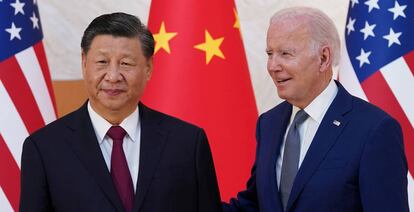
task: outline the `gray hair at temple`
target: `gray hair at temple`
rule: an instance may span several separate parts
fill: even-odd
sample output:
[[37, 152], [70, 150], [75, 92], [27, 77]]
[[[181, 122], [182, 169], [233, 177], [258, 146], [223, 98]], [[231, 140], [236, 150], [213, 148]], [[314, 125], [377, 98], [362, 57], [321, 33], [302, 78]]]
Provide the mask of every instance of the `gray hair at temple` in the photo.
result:
[[283, 9], [277, 12], [272, 16], [270, 20], [270, 24], [280, 21], [285, 21], [291, 19], [296, 19], [303, 18], [308, 22], [307, 24], [310, 31], [313, 43], [311, 45], [315, 53], [324, 45], [328, 45], [333, 51], [332, 58], [332, 62], [333, 66], [339, 65], [340, 53], [340, 41], [339, 37], [338, 32], [333, 22], [325, 13], [318, 9], [309, 7], [292, 7], [290, 8]]

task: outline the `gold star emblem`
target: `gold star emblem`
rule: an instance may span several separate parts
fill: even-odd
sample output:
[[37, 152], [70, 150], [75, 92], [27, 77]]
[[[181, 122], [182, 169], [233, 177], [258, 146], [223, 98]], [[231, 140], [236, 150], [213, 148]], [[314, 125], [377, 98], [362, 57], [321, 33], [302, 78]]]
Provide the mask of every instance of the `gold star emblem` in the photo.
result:
[[237, 12], [235, 8], [233, 8], [233, 10], [235, 18], [235, 22], [233, 26], [234, 28], [239, 29], [240, 29], [240, 25], [239, 18]]
[[206, 29], [205, 32], [205, 42], [194, 46], [194, 48], [201, 50], [206, 52], [206, 64], [210, 64], [209, 63], [213, 57], [214, 56], [216, 56], [220, 58], [225, 59], [225, 58], [221, 50], [220, 51], [220, 46], [224, 39], [224, 37], [216, 38], [218, 39], [213, 39], [209, 32]]
[[161, 26], [159, 32], [156, 34], [154, 34], [154, 38], [156, 43], [155, 46], [154, 55], [159, 50], [162, 48], [163, 49], [168, 53], [170, 54], [171, 52], [169, 44], [169, 41], [177, 35], [177, 33], [175, 32], [166, 32], [165, 25], [164, 21], [163, 23], [162, 21]]

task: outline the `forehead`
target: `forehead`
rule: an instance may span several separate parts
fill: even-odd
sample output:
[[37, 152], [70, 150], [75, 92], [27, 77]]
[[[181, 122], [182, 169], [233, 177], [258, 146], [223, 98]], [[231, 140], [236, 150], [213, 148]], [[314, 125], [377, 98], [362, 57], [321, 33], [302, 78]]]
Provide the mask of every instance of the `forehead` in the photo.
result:
[[140, 41], [138, 37], [127, 37], [108, 35], [99, 35], [95, 36], [91, 43], [90, 50], [91, 51], [96, 51], [105, 53], [106, 52], [115, 52], [113, 51], [129, 54], [137, 53], [142, 54], [141, 45]]
[[306, 22], [299, 20], [294, 19], [292, 20], [281, 21], [281, 20], [270, 23], [267, 33], [267, 45], [278, 44], [299, 43], [306, 42], [310, 39], [310, 35], [309, 26]]

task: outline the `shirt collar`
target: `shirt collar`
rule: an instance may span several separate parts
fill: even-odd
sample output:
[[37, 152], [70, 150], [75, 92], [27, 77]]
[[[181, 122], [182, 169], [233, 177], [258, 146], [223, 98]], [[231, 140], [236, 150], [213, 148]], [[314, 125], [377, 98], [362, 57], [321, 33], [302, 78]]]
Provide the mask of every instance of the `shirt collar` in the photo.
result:
[[[88, 110], [91, 121], [95, 131], [95, 133], [98, 139], [98, 143], [101, 144], [103, 141], [105, 137], [107, 132], [112, 125], [111, 123], [110, 123], [97, 113], [96, 113], [92, 107], [91, 106], [89, 101], [88, 104]], [[139, 108], [137, 107], [133, 113], [132, 113], [122, 121], [119, 125], [120, 126], [127, 132], [127, 134], [131, 139], [134, 143], [136, 140], [136, 136], [134, 136], [136, 132], [139, 125]]]
[[332, 79], [328, 85], [311, 103], [304, 109], [307, 114], [314, 120], [319, 124], [320, 124], [324, 116], [330, 105], [333, 101], [338, 91], [338, 88], [333, 79]]

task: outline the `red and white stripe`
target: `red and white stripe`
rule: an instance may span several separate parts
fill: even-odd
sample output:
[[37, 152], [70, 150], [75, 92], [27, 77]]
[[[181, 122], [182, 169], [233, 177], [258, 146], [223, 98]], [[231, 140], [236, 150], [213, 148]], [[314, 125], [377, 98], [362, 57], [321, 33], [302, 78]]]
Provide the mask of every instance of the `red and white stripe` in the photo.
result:
[[9, 203], [1, 187], [0, 188], [0, 211], [5, 211], [5, 212], [9, 211], [13, 211], [13, 209]]
[[56, 119], [56, 116], [51, 81], [43, 45], [40, 41], [35, 45], [18, 53], [14, 56], [0, 62], [0, 165], [0, 211], [18, 211], [18, 206], [20, 187], [20, 161], [24, 139], [31, 133]]
[[383, 67], [377, 72], [360, 84], [354, 71], [346, 49], [342, 50], [342, 56], [339, 73], [339, 79], [346, 89], [352, 94], [370, 102], [381, 108], [399, 121], [403, 131], [405, 150], [408, 162], [409, 169], [408, 178], [408, 188], [410, 209], [414, 209], [414, 181], [413, 177], [414, 169], [414, 140], [414, 99], [412, 93], [414, 90], [414, 50], [403, 57], [398, 58]]

